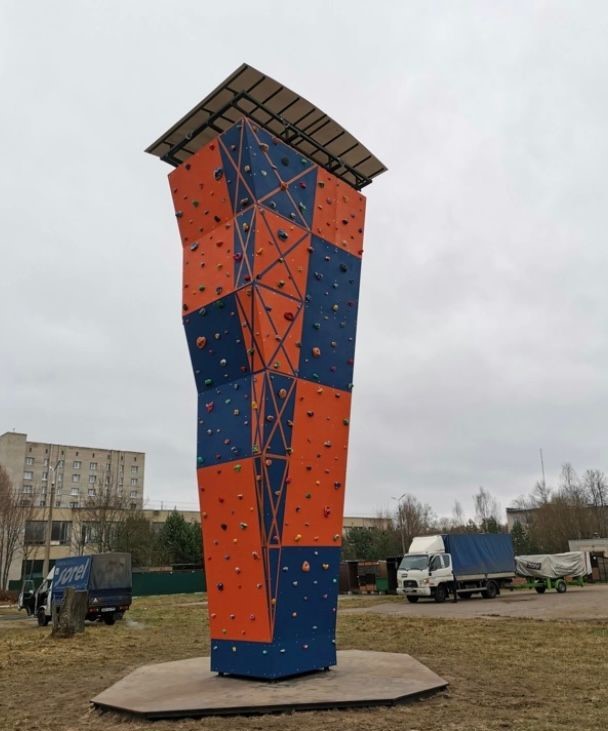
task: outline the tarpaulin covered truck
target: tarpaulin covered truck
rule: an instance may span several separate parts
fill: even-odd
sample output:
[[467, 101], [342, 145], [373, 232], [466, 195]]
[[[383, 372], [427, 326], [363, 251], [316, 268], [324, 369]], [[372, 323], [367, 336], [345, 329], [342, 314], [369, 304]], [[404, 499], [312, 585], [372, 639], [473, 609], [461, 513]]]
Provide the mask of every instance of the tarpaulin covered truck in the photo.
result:
[[432, 598], [437, 602], [443, 602], [449, 596], [467, 599], [476, 593], [485, 598], [496, 598], [501, 588], [510, 586], [515, 574], [515, 560], [511, 536], [507, 534], [472, 534], [447, 534], [418, 537], [414, 538], [398, 569], [397, 593], [404, 595], [409, 602], [415, 603], [422, 597]]
[[39, 625], [46, 626], [51, 619], [53, 605], [60, 610], [66, 588], [71, 587], [77, 591], [88, 591], [88, 608], [86, 619], [90, 621], [100, 620], [110, 625], [121, 618], [132, 602], [132, 587], [131, 556], [127, 553], [106, 553], [102, 554], [62, 558], [57, 560], [54, 567], [38, 589], [29, 596], [25, 593], [21, 601], [30, 614], [36, 614]]

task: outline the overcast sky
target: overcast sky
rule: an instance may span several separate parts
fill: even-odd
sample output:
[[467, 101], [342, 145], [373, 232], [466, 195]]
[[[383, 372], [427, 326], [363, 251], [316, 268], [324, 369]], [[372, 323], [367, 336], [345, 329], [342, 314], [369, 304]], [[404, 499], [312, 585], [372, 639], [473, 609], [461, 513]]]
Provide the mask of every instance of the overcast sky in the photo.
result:
[[312, 101], [352, 132], [390, 168], [364, 191], [368, 199], [346, 505], [347, 514], [371, 514], [395, 505], [391, 498], [410, 491], [440, 514], [449, 514], [456, 499], [471, 513], [471, 497], [481, 484], [506, 506], [539, 478], [539, 447], [544, 450], [548, 481], [555, 482], [561, 462], [571, 461], [581, 473], [587, 467], [608, 469], [607, 410], [608, 214], [608, 5], [604, 2], [326, 2], [165, 2], [4, 0], [0, 5], [1, 164], [0, 173], [0, 433], [14, 428], [37, 440], [146, 451], [146, 497], [186, 507], [195, 505], [196, 394], [180, 317], [181, 249], [166, 178], [170, 168], [142, 150], [245, 60]]

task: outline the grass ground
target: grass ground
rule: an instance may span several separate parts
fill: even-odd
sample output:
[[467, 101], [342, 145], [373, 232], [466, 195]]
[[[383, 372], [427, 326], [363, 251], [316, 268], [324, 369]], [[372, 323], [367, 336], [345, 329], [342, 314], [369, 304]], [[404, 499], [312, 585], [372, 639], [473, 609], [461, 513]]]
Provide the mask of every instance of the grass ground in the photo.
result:
[[[242, 731], [252, 729], [269, 731], [362, 730], [473, 730], [556, 731], [563, 729], [582, 731], [605, 731], [608, 724], [608, 685], [605, 672], [608, 662], [608, 624], [599, 622], [545, 621], [517, 619], [473, 619], [463, 620], [396, 617], [351, 613], [338, 618], [338, 647], [408, 652], [451, 682], [448, 692], [412, 704], [383, 709], [314, 712], [261, 717], [147, 722], [89, 709], [88, 699], [141, 664], [208, 654], [206, 607], [197, 602], [205, 597], [179, 596], [137, 598], [128, 618], [112, 627], [88, 624], [85, 634], [70, 640], [51, 640], [50, 631], [27, 624], [3, 621], [0, 630], [0, 730], [5, 731], [137, 731], [145, 728], [153, 731], [186, 730]], [[355, 597], [342, 600], [343, 607], [386, 601], [387, 597]]]

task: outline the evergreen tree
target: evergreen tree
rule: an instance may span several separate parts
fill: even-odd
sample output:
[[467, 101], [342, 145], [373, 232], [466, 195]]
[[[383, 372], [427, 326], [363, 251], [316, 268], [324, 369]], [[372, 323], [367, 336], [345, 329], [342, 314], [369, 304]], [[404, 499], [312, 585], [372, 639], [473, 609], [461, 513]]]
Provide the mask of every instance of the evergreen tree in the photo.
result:
[[158, 540], [160, 550], [163, 561], [168, 564], [198, 563], [202, 562], [201, 538], [200, 527], [198, 523], [191, 524], [187, 522], [181, 514], [174, 510], [167, 518], [159, 533]]
[[511, 535], [513, 543], [514, 551], [516, 555], [527, 555], [531, 553], [530, 548], [530, 540], [527, 529], [518, 521], [516, 521], [511, 532]]

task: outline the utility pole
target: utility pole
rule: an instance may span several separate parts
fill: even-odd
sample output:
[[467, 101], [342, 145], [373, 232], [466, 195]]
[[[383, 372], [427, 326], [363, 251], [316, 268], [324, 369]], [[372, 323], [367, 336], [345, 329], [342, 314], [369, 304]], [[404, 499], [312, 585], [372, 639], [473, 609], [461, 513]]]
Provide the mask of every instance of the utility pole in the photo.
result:
[[542, 476], [542, 480], [543, 490], [546, 490], [545, 471], [544, 465], [543, 452], [542, 448], [541, 447], [539, 451], [540, 453], [540, 459]]
[[58, 459], [53, 467], [49, 463], [50, 491], [50, 497], [46, 528], [45, 543], [45, 548], [43, 565], [42, 578], [44, 582], [49, 572], [50, 550], [52, 527], [52, 520], [55, 497], [56, 470], [62, 460]]

